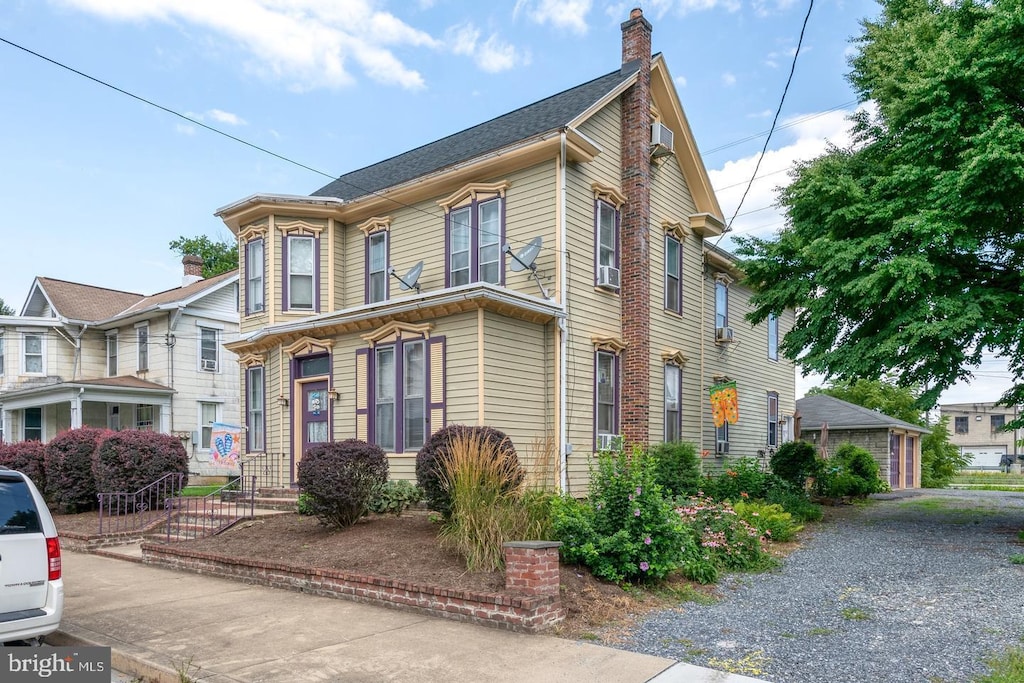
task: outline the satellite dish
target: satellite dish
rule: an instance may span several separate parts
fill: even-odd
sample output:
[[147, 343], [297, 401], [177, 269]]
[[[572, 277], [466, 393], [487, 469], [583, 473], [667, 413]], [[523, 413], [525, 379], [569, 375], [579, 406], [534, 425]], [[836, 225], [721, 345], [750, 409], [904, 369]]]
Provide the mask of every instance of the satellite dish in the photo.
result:
[[537, 236], [532, 240], [517, 253], [511, 254], [511, 245], [505, 244], [505, 251], [512, 255], [513, 261], [510, 267], [512, 271], [519, 272], [528, 269], [535, 270], [534, 262], [542, 246], [542, 236]]
[[399, 281], [401, 290], [406, 291], [414, 288], [419, 293], [420, 287], [418, 281], [423, 269], [424, 263], [422, 260], [415, 265], [403, 276], [398, 276], [393, 266], [388, 268], [388, 273], [393, 276]]

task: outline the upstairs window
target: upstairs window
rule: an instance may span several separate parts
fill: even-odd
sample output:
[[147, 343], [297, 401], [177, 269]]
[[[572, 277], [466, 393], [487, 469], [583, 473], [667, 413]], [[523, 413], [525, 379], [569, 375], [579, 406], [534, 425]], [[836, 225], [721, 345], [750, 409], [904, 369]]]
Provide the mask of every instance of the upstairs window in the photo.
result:
[[366, 304], [386, 301], [389, 297], [388, 276], [387, 272], [389, 247], [388, 232], [381, 231], [366, 236], [366, 256], [367, 270], [366, 293]]
[[118, 334], [115, 332], [106, 336], [106, 353], [107, 377], [115, 377], [118, 373]]
[[779, 329], [778, 324], [778, 318], [773, 314], [769, 314], [767, 320], [768, 348], [768, 358], [771, 360], [778, 360]]
[[25, 333], [23, 337], [23, 365], [25, 374], [44, 374], [44, 351], [43, 335], [38, 333]]
[[0, 376], [4, 375], [5, 360], [4, 341], [4, 337], [2, 333], [0, 333]]
[[478, 282], [502, 284], [503, 276], [502, 238], [504, 231], [504, 197], [495, 197], [487, 200], [472, 199], [471, 204], [450, 210], [447, 217], [448, 234], [448, 286], [453, 287]]
[[677, 313], [682, 314], [682, 247], [679, 240], [671, 236], [666, 236], [665, 241], [665, 309]]
[[149, 328], [148, 324], [141, 324], [136, 327], [137, 339], [137, 370], [141, 372], [149, 370], [148, 338], [149, 340]]
[[1001, 430], [1005, 424], [1005, 415], [991, 415], [990, 418], [991, 430], [994, 432]]
[[199, 330], [200, 335], [199, 356], [200, 370], [204, 372], [211, 372], [215, 373], [219, 371], [219, 331], [215, 329], [200, 327]]
[[955, 434], [969, 434], [969, 421], [968, 416], [955, 416]]
[[729, 292], [728, 283], [722, 279], [716, 279], [715, 284], [715, 324], [716, 328], [723, 328], [728, 327], [729, 321], [728, 309], [729, 299]]
[[314, 237], [293, 235], [287, 237], [285, 241], [287, 255], [285, 263], [286, 267], [285, 279], [287, 288], [287, 292], [285, 301], [287, 310], [308, 311], [314, 311], [316, 307], [316, 288], [315, 284], [316, 258], [316, 241]]
[[246, 244], [246, 259], [245, 263], [246, 285], [246, 314], [263, 312], [265, 303], [264, 274], [265, 270], [264, 251], [264, 244], [263, 239], [253, 239]]
[[615, 206], [604, 200], [597, 200], [595, 210], [595, 223], [597, 258], [596, 262], [598, 269], [597, 277], [599, 282], [602, 282], [601, 267], [619, 269], [619, 211]]

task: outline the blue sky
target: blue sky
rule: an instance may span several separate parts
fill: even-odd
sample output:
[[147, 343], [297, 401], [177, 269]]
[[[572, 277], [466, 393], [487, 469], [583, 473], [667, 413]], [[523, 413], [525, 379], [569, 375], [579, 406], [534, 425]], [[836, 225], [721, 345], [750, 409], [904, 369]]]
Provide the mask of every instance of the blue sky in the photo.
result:
[[[621, 23], [637, 3], [654, 26], [653, 49], [663, 52], [727, 218], [733, 214], [778, 105], [808, 4], [802, 0], [655, 0], [641, 3], [592, 0], [524, 0], [486, 3], [455, 0], [8, 0], [0, 11], [0, 37], [326, 174], [294, 166], [128, 97], [4, 43], [0, 43], [0, 196], [6, 217], [0, 232], [0, 298], [20, 309], [34, 276], [43, 275], [145, 294], [179, 285], [182, 266], [167, 244], [178, 236], [230, 237], [214, 210], [255, 192], [307, 194], [339, 175], [455, 132], [613, 70], [621, 63]], [[816, 0], [777, 131], [734, 227], [735, 234], [772, 233], [783, 221], [772, 207], [774, 192], [794, 160], [819, 155], [827, 141], [845, 142], [845, 116], [855, 108], [855, 96], [845, 78], [851, 38], [860, 32], [859, 21], [877, 15], [875, 0]]]

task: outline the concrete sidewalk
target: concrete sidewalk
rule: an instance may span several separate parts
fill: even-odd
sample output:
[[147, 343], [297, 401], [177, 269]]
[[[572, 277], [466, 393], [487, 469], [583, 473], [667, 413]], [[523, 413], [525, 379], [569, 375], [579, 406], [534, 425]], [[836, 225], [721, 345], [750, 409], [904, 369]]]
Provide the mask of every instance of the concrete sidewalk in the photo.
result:
[[249, 585], [212, 576], [179, 572], [101, 556], [67, 552], [63, 556], [66, 601], [61, 631], [46, 640], [55, 644], [89, 644], [113, 647], [113, 667], [148, 680], [179, 682], [183, 673], [205, 683], [250, 682], [304, 683], [308, 681], [496, 681], [603, 681], [678, 683], [722, 682], [737, 683], [751, 679], [683, 664], [672, 660], [552, 637], [520, 634], [365, 604]]

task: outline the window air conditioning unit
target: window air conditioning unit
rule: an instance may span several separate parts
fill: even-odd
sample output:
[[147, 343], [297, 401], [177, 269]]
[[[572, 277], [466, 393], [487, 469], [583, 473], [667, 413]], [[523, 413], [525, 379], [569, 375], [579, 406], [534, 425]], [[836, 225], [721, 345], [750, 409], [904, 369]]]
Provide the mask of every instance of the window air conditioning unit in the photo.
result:
[[217, 372], [217, 361], [214, 359], [202, 359], [201, 364], [201, 369], [204, 371]]
[[674, 135], [671, 129], [659, 122], [654, 122], [652, 126], [651, 142], [652, 152], [656, 156], [673, 153], [674, 148], [673, 144], [674, 140]]
[[597, 446], [599, 451], [616, 451], [621, 450], [622, 440], [620, 435], [612, 434], [598, 434], [597, 439]]
[[715, 341], [719, 343], [730, 343], [734, 341], [733, 329], [730, 327], [716, 327]]
[[597, 285], [605, 289], [616, 290], [620, 289], [620, 269], [610, 266], [600, 266], [598, 272], [598, 278]]
[[716, 454], [725, 454], [729, 453], [729, 441], [716, 441]]

